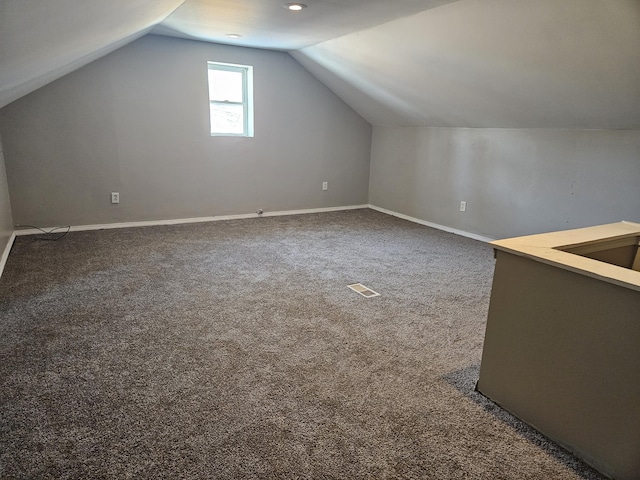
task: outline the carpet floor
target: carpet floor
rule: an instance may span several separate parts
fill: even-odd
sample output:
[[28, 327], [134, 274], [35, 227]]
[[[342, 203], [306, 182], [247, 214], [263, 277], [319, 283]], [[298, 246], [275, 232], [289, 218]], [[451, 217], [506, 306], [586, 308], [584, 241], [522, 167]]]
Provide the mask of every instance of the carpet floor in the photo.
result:
[[[352, 211], [182, 225], [71, 233], [57, 242], [18, 236], [0, 282], [0, 478], [77, 479], [81, 478], [272, 479], [602, 479], [598, 473], [475, 392], [493, 271], [492, 249], [486, 244], [411, 223], [367, 209]], [[361, 282], [382, 295], [367, 299], [346, 286]]]

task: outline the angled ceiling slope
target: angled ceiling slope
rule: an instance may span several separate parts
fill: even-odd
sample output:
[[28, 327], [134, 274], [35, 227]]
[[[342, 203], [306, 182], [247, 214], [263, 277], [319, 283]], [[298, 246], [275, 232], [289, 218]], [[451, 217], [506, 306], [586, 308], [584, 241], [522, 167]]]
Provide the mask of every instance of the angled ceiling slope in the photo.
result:
[[4, 1], [0, 1], [0, 107], [5, 105], [90, 62], [110, 52], [143, 35], [182, 4], [185, 0], [60, 0]]
[[[297, 15], [286, 11], [281, 0], [60, 0], [0, 1], [0, 107], [150, 32], [244, 46], [290, 50], [293, 57], [374, 125], [422, 126], [640, 129], [640, 0], [402, 0], [305, 0], [310, 7]], [[242, 39], [229, 40], [224, 33], [241, 33]]]
[[[153, 29], [152, 33], [183, 38], [258, 48], [290, 51], [310, 46], [334, 38], [455, 1], [447, 0], [303, 0], [309, 7], [297, 12], [288, 11], [284, 7], [288, 0], [194, 0], [188, 0], [162, 23]], [[230, 40], [227, 34], [240, 34], [240, 38]]]
[[[456, 0], [322, 0], [306, 0], [310, 8], [296, 13], [285, 10], [283, 0], [102, 0], [10, 0], [0, 2], [0, 108], [42, 86], [150, 32], [158, 34], [243, 46], [283, 50], [297, 49]], [[226, 33], [239, 33], [242, 38], [232, 40], [227, 37]]]
[[296, 59], [372, 124], [379, 125], [534, 128], [640, 129], [640, 0], [482, 0], [462, 0], [290, 53]]

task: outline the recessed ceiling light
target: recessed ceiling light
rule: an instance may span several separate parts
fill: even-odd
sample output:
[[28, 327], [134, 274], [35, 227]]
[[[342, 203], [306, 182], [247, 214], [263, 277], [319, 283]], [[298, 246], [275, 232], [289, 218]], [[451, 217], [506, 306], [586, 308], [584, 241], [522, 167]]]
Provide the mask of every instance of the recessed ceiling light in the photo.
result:
[[307, 5], [300, 3], [287, 3], [283, 5], [285, 6], [284, 7], [292, 11], [299, 11], [305, 8], [307, 8]]
[[227, 37], [233, 39], [238, 39], [242, 37], [242, 35], [234, 33], [230, 33], [226, 34]]

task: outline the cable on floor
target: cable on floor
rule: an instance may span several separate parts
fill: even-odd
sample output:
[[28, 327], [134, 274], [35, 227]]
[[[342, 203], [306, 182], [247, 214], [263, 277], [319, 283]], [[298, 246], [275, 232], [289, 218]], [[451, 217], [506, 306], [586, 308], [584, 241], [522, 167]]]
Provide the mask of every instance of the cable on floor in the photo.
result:
[[[48, 230], [32, 225], [16, 225], [16, 227], [23, 228], [32, 228], [40, 231], [44, 233], [44, 236], [40, 235], [35, 237], [35, 239], [40, 240], [53, 241], [57, 241], [61, 239], [69, 233], [71, 226], [62, 226], [54, 227]], [[64, 231], [59, 231], [59, 230], [67, 229]]]

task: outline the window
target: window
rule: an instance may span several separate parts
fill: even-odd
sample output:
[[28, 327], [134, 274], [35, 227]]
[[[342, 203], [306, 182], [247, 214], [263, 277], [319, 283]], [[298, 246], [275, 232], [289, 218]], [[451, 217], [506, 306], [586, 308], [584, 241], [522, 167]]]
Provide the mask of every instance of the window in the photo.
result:
[[252, 66], [237, 65], [224, 63], [208, 62], [208, 75], [210, 110], [210, 127], [212, 136], [238, 136], [253, 137], [253, 89]]

